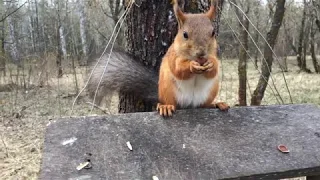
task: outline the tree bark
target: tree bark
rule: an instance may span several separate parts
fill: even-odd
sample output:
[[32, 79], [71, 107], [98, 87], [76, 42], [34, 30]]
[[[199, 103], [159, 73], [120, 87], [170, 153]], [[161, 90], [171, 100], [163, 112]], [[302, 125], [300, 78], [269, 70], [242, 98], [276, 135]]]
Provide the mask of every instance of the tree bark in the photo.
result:
[[281, 26], [285, 10], [285, 0], [277, 0], [277, 3], [276, 10], [273, 17], [272, 24], [270, 30], [267, 34], [267, 43], [265, 44], [264, 51], [264, 55], [265, 61], [262, 61], [261, 72], [262, 72], [260, 76], [258, 84], [255, 90], [251, 99], [251, 105], [261, 105], [261, 102], [263, 98], [272, 69], [273, 55], [272, 50], [275, 46], [279, 30]]
[[[137, 4], [133, 5], [126, 20], [127, 29], [125, 33], [127, 44], [127, 51], [135, 57], [135, 59], [142, 61], [145, 65], [158, 71], [162, 58], [170, 45], [172, 43], [177, 31], [177, 22], [174, 16], [172, 6], [168, 0], [151, 0], [147, 1], [141, 1]], [[138, 99], [134, 94], [127, 94], [120, 92], [119, 101], [119, 113], [125, 113], [141, 111], [152, 111], [153, 109], [152, 104], [142, 99]], [[184, 8], [189, 10], [195, 8], [197, 12], [201, 11], [199, 7], [203, 7], [203, 5], [192, 7], [186, 4], [185, 4]], [[216, 27], [216, 34], [218, 34], [220, 13], [218, 13], [214, 26]], [[222, 9], [223, 0], [218, 3], [220, 9]], [[209, 4], [206, 0], [206, 8], [207, 10]]]

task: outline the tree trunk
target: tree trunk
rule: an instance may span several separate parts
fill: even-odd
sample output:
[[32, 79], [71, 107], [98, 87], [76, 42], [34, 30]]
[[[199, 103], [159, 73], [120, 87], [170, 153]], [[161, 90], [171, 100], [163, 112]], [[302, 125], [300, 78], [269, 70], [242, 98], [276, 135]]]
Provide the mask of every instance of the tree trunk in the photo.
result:
[[[242, 106], [247, 106], [247, 98], [246, 94], [247, 88], [247, 53], [249, 49], [248, 44], [249, 20], [245, 17], [249, 15], [250, 6], [250, 2], [246, 2], [247, 6], [246, 8], [245, 15], [240, 12], [238, 8], [235, 8], [236, 14], [240, 21], [239, 24], [240, 34], [239, 55], [238, 70], [239, 82], [238, 97], [239, 105]], [[237, 1], [233, 1], [234, 4], [237, 4]]]
[[59, 27], [59, 34], [61, 49], [63, 57], [63, 59], [66, 59], [67, 57], [66, 40], [66, 38], [64, 32], [64, 27], [65, 26], [61, 25]]
[[284, 31], [286, 38], [286, 43], [290, 45], [291, 48], [297, 57], [298, 53], [297, 49], [294, 44], [294, 40], [292, 40], [290, 36], [290, 32], [289, 29], [286, 28], [286, 22], [284, 18], [283, 23]]
[[303, 44], [305, 29], [306, 12], [307, 9], [306, 0], [303, 1], [304, 6], [302, 18], [301, 24], [300, 35], [299, 33], [298, 49], [297, 59], [298, 67], [301, 69], [299, 70], [303, 70], [303, 54], [302, 56], [303, 50]]
[[[147, 1], [140, 1], [140, 3], [133, 5], [126, 19], [126, 23], [127, 27], [125, 36], [127, 41], [127, 51], [143, 63], [156, 71], [158, 71], [162, 58], [173, 40], [177, 32], [177, 22], [173, 13], [172, 6], [168, 0], [151, 0]], [[125, 113], [141, 111], [152, 111], [153, 109], [152, 104], [141, 99], [136, 98], [135, 94], [127, 94], [120, 92], [119, 101], [120, 99], [119, 110], [120, 113]], [[214, 25], [218, 34], [220, 13], [218, 13], [217, 18]], [[199, 6], [191, 7], [187, 5], [183, 8], [186, 9], [202, 7], [204, 6]], [[222, 9], [222, 1], [219, 1], [219, 8]], [[209, 4], [207, 0], [206, 4], [207, 8]]]
[[301, 67], [302, 65], [302, 69], [304, 72], [311, 73], [311, 70], [307, 68], [307, 62], [306, 64], [307, 58], [307, 47], [309, 43], [309, 37], [311, 28], [310, 30], [310, 28], [311, 24], [309, 23], [307, 23], [304, 36], [303, 52], [302, 55], [303, 55], [301, 59], [302, 62]]
[[0, 71], [4, 72], [3, 73], [4, 78], [6, 75], [6, 59], [4, 58], [5, 52], [5, 27], [4, 29], [5, 25], [5, 21], [2, 22], [1, 38], [1, 42], [0, 57], [1, 55], [0, 60]]
[[[12, 15], [11, 15], [7, 17], [8, 28], [9, 30], [10, 48], [10, 54], [13, 61], [15, 63], [20, 66], [20, 53], [18, 47], [18, 45], [16, 37], [15, 27], [14, 22], [12, 18]], [[11, 9], [15, 9], [15, 2], [8, 2], [7, 1], [6, 6], [8, 13]]]
[[249, 22], [247, 18], [244, 18], [243, 22], [243, 26], [241, 32], [241, 39], [243, 46], [244, 47], [240, 46], [239, 57], [238, 71], [239, 81], [239, 91], [238, 89], [239, 105], [242, 106], [246, 106], [247, 104], [246, 90], [247, 80], [247, 62], [248, 42], [248, 34], [246, 30], [250, 29], [249, 28]]
[[58, 73], [57, 77], [60, 78], [61, 78], [63, 74], [62, 67], [62, 58], [63, 54], [61, 46], [60, 35], [61, 37], [60, 32], [60, 28], [61, 30], [60, 25], [57, 29], [57, 43], [58, 51], [57, 56], [56, 63], [58, 70], [57, 74]]
[[[109, 0], [109, 7], [111, 14], [111, 16], [107, 15], [110, 17], [111, 17], [115, 25], [119, 20], [119, 18], [121, 14], [123, 7], [122, 3], [120, 2], [123, 0]], [[121, 29], [119, 34], [117, 38], [117, 44], [121, 46], [124, 45], [123, 29]], [[106, 15], [106, 12], [105, 13]]]
[[[277, 0], [277, 5], [275, 13], [273, 17], [271, 29], [270, 30], [267, 34], [267, 43], [265, 44], [264, 51], [264, 55], [265, 61], [262, 61], [261, 72], [262, 72], [260, 76], [258, 84], [253, 94], [251, 101], [251, 105], [261, 105], [261, 102], [263, 98], [272, 69], [273, 55], [272, 50], [275, 46], [279, 30], [281, 26], [285, 10], [285, 0]], [[269, 43], [270, 47], [268, 45]]]
[[311, 55], [314, 68], [316, 73], [320, 73], [319, 70], [320, 72], [320, 67], [318, 63], [315, 51], [315, 31], [313, 27], [313, 23], [311, 27], [310, 42], [310, 51]]
[[30, 36], [32, 44], [32, 48], [33, 54], [36, 50], [36, 45], [35, 45], [36, 43], [35, 38], [34, 25], [34, 21], [32, 13], [33, 13], [31, 8], [31, 4], [29, 0], [28, 2], [29, 4], [28, 8], [29, 14], [29, 24]]
[[81, 0], [78, 0], [79, 11], [80, 17], [80, 32], [82, 48], [82, 58], [80, 62], [81, 65], [86, 65], [87, 63], [88, 50], [87, 33], [87, 17], [85, 11], [85, 1]]
[[[258, 60], [260, 52], [259, 52], [258, 48], [255, 49], [254, 58], [254, 64], [256, 69], [258, 69]], [[254, 10], [254, 15], [255, 15], [257, 19], [256, 26], [257, 28], [260, 27], [260, 13], [258, 8], [256, 8], [255, 12]], [[258, 45], [259, 43], [260, 34], [256, 32], [254, 35], [254, 43], [255, 41]]]
[[15, 28], [14, 23], [11, 16], [10, 16], [6, 18], [8, 19], [7, 20], [9, 28], [9, 32], [11, 47], [11, 52], [10, 52], [12, 60], [17, 64], [20, 65], [20, 53], [17, 46], [18, 46], [17, 43], [15, 32]]
[[317, 28], [318, 27], [320, 33], [320, 20], [318, 18], [316, 21]]

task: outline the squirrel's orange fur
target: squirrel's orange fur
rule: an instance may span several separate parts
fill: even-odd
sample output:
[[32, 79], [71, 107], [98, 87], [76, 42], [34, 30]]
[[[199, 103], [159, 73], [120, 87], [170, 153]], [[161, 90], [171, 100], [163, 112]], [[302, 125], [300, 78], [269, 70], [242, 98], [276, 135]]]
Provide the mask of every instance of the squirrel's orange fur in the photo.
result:
[[173, 111], [179, 106], [184, 107], [217, 107], [222, 110], [226, 110], [230, 107], [223, 102], [219, 103], [213, 103], [219, 91], [219, 81], [218, 77], [219, 67], [219, 63], [216, 52], [217, 44], [214, 34], [214, 30], [212, 24], [212, 20], [214, 19], [216, 9], [212, 0], [210, 9], [207, 13], [199, 14], [186, 14], [182, 12], [178, 5], [177, 0], [173, 0], [174, 11], [178, 21], [179, 29], [174, 41], [163, 58], [160, 69], [158, 88], [158, 92], [159, 102], [157, 106], [157, 109], [162, 116], [171, 116]]

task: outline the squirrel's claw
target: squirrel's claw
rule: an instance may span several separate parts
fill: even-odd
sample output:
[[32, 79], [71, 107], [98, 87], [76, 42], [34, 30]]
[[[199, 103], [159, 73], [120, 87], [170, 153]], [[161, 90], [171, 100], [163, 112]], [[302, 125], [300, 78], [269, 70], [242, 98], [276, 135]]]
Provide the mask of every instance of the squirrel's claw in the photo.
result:
[[201, 107], [206, 108], [217, 108], [221, 110], [222, 111], [227, 111], [230, 107], [229, 105], [224, 102], [220, 102], [216, 103], [208, 104]]
[[212, 62], [208, 62], [210, 61], [207, 62], [203, 65], [205, 69], [205, 71], [211, 71], [213, 68], [214, 67], [214, 63]]
[[160, 115], [166, 117], [170, 116], [168, 117], [171, 117], [172, 116], [174, 111], [175, 111], [175, 106], [173, 105], [161, 105], [159, 102], [157, 105], [157, 108], [156, 108]]
[[190, 71], [193, 73], [200, 74], [204, 72], [206, 70], [204, 66], [201, 66], [198, 62], [192, 61], [190, 63]]
[[218, 102], [220, 103], [216, 103], [216, 107], [223, 111], [227, 111], [230, 107], [229, 105], [224, 102]]

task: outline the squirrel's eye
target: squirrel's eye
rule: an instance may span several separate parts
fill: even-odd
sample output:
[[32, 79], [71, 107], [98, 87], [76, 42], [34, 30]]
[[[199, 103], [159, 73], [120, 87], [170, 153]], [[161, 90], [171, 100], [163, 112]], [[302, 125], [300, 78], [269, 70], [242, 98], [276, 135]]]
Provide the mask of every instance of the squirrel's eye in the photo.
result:
[[188, 34], [185, 30], [183, 33], [184, 38], [187, 39], [188, 39]]
[[215, 31], [213, 29], [211, 36], [214, 37], [215, 35]]

